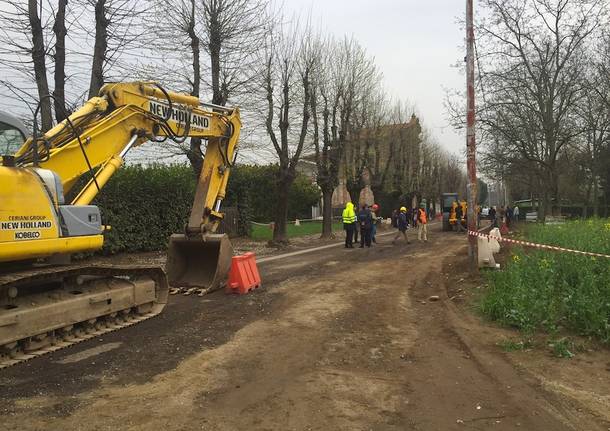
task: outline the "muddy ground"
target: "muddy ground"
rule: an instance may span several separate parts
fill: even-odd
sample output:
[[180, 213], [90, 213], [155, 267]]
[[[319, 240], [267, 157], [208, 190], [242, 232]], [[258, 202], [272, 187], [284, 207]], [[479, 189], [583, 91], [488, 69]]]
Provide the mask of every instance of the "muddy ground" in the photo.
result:
[[[172, 296], [164, 314], [129, 328], [0, 371], [0, 430], [450, 430], [457, 429], [484, 430], [610, 430], [610, 357], [604, 349], [585, 352], [570, 360], [555, 359], [542, 349], [508, 353], [497, 345], [501, 340], [518, 334], [482, 321], [471, 308], [480, 280], [466, 275], [465, 237], [439, 231], [438, 224], [431, 229], [431, 242], [392, 245], [388, 236], [380, 237], [377, 247], [347, 250], [340, 246], [259, 264], [265, 286], [246, 296], [235, 296], [217, 292], [205, 297]], [[149, 255], [137, 258], [161, 262], [163, 255]]]

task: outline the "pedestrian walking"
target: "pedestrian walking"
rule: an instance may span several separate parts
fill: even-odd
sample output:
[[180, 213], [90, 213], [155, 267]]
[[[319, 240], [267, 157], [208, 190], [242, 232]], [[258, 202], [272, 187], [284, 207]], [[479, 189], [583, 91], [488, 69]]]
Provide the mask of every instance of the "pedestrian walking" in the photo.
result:
[[358, 222], [360, 230], [360, 248], [363, 248], [366, 244], [366, 247], [371, 247], [372, 216], [370, 211], [366, 204], [363, 204], [360, 211], [358, 215]]
[[418, 239], [421, 243], [423, 237], [423, 242], [427, 242], [427, 216], [426, 211], [423, 204], [420, 204], [420, 207], [418, 211], [417, 223], [418, 229]]
[[372, 217], [372, 219], [371, 241], [376, 244], [376, 233], [378, 224], [381, 223], [381, 217], [379, 217], [379, 205], [377, 204], [373, 204], [371, 213]]
[[398, 209], [394, 209], [392, 212], [391, 217], [391, 226], [394, 228], [398, 228], [398, 220], [400, 211]]
[[513, 215], [513, 209], [509, 206], [507, 206], [506, 211], [506, 221], [507, 227], [511, 228], [510, 227], [511, 223], [512, 223]]
[[401, 235], [403, 236], [408, 245], [411, 242], [408, 240], [407, 231], [408, 226], [407, 209], [403, 205], [400, 209], [397, 219], [397, 225], [398, 231], [395, 236], [392, 243], [395, 245], [397, 240], [400, 239]]
[[353, 238], [356, 222], [356, 216], [353, 203], [347, 202], [342, 214], [343, 225], [346, 232], [345, 248], [353, 248]]

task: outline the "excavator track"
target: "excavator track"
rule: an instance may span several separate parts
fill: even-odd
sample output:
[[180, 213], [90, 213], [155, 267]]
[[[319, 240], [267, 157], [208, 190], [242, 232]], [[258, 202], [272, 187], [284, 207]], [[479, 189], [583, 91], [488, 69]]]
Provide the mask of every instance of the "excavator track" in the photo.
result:
[[145, 266], [97, 265], [86, 264], [36, 268], [0, 275], [0, 369], [8, 367], [70, 346], [100, 335], [137, 324], [161, 313], [167, 302], [169, 288], [166, 275], [162, 268]]

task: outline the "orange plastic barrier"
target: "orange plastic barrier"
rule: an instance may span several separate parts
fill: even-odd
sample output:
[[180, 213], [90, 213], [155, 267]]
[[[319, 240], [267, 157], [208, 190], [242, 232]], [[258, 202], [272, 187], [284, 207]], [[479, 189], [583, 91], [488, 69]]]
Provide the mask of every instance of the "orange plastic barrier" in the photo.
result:
[[227, 292], [230, 293], [245, 294], [254, 289], [260, 287], [261, 283], [261, 278], [257, 268], [255, 254], [251, 252], [249, 252], [242, 255], [232, 257], [231, 267], [227, 287]]

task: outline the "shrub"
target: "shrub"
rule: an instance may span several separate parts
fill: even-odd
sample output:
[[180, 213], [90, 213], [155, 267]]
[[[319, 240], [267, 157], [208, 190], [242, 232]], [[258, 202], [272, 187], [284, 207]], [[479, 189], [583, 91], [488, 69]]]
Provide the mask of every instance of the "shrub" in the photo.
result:
[[[225, 205], [235, 206], [239, 204], [239, 200], [246, 200], [251, 219], [258, 222], [269, 222], [273, 220], [277, 201], [277, 191], [276, 176], [278, 169], [277, 165], [240, 165], [234, 168], [229, 181]], [[306, 177], [302, 175], [297, 175], [289, 192], [288, 213], [288, 220], [311, 218], [311, 207], [317, 203], [320, 196], [319, 189]]]
[[[101, 210], [104, 223], [113, 227], [106, 235], [103, 252], [109, 254], [125, 251], [129, 252], [162, 250], [166, 248], [169, 237], [172, 233], [182, 232], [187, 221], [192, 204], [196, 182], [191, 167], [184, 165], [154, 165], [149, 167], [135, 166], [128, 166], [119, 170], [102, 190], [94, 202]], [[276, 165], [257, 166], [239, 165], [232, 170], [223, 207], [232, 206], [237, 207], [239, 224], [238, 229], [239, 234], [247, 236], [250, 232], [250, 223], [252, 219], [267, 222], [272, 220], [277, 200], [275, 180]], [[311, 206], [315, 204], [319, 197], [319, 190], [304, 176], [297, 176], [289, 194], [289, 219], [306, 218], [310, 213]]]
[[111, 254], [122, 251], [148, 251], [166, 249], [170, 234], [183, 231], [189, 214], [194, 194], [195, 182], [190, 168], [186, 166], [127, 166], [118, 171], [100, 193], [94, 203], [100, 207], [104, 223], [113, 227], [106, 235], [103, 252]]
[[[541, 329], [553, 335], [564, 328], [582, 335], [593, 336], [610, 345], [610, 258], [586, 256], [563, 252], [515, 248], [504, 270], [485, 273], [490, 285], [480, 301], [480, 310], [491, 318], [528, 332]], [[527, 238], [533, 242], [610, 255], [610, 220], [593, 219], [586, 221], [574, 221], [559, 225], [536, 225], [527, 229]]]

